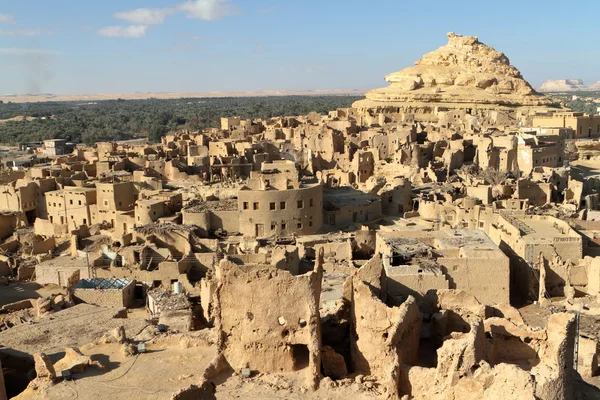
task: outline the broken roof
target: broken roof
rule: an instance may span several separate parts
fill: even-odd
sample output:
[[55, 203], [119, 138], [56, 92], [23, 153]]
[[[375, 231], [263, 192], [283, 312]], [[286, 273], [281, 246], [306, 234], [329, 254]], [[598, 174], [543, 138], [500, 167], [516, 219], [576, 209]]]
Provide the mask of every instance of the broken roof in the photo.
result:
[[225, 200], [206, 201], [196, 200], [192, 200], [185, 206], [184, 211], [193, 213], [197, 213], [211, 211], [234, 211], [238, 210], [238, 199], [227, 199]]

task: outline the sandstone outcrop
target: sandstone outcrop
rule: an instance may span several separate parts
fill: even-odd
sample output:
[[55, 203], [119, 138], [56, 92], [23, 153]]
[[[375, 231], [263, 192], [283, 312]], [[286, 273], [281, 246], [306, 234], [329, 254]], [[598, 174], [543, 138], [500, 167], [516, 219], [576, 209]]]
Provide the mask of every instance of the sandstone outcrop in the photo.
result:
[[418, 107], [429, 104], [443, 106], [450, 106], [454, 104], [469, 104], [481, 108], [489, 108], [501, 106], [517, 107], [521, 106], [546, 107], [553, 105], [553, 100], [536, 92], [504, 54], [480, 42], [476, 36], [464, 36], [448, 32], [448, 43], [436, 50], [427, 54], [413, 66], [385, 76], [385, 80], [390, 83], [389, 87], [368, 91], [366, 99], [353, 103], [354, 108], [371, 108], [391, 106], [408, 107], [412, 105]]

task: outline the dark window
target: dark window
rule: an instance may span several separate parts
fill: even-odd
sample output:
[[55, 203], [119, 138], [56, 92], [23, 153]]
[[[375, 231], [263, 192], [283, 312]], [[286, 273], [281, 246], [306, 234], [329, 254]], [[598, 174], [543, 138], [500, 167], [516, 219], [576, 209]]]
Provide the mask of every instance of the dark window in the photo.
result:
[[282, 210], [286, 209], [286, 202], [282, 201], [281, 203], [280, 201], [280, 209]]
[[243, 202], [243, 209], [246, 210], [247, 210], [249, 205], [248, 202]]
[[71, 198], [70, 203], [72, 205], [73, 205], [73, 201]]
[[258, 202], [254, 202], [253, 205], [253, 209], [255, 210], [259, 210], [259, 204]]
[[298, 200], [297, 203], [298, 209], [302, 209], [304, 206], [303, 200]]
[[270, 202], [270, 210], [275, 210], [276, 208], [275, 202]]
[[284, 230], [286, 229], [286, 223], [282, 223], [281, 225], [281, 229]]
[[298, 223], [297, 226], [298, 229], [302, 229], [302, 223]]
[[314, 203], [313, 205], [313, 201], [312, 197], [309, 201], [309, 206], [312, 207], [313, 207]]

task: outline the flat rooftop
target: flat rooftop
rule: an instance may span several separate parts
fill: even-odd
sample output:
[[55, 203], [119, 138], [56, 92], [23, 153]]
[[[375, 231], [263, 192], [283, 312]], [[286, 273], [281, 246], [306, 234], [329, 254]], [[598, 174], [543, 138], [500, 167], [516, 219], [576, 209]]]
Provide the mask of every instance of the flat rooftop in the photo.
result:
[[480, 230], [469, 230], [465, 229], [457, 230], [450, 230], [432, 231], [424, 229], [416, 229], [404, 230], [400, 225], [397, 230], [393, 230], [394, 227], [387, 226], [387, 230], [381, 230], [377, 232], [378, 240], [382, 240], [387, 243], [392, 243], [402, 238], [416, 240], [421, 242], [429, 246], [433, 249], [433, 253], [443, 257], [454, 257], [495, 258], [504, 256], [504, 254], [484, 232]]
[[517, 216], [517, 215], [509, 217], [505, 215], [504, 217], [514, 226], [519, 229], [522, 236], [531, 239], [551, 241], [556, 238], [580, 238], [580, 235], [575, 232], [567, 223], [556, 218], [547, 216], [539, 216], [531, 215]]
[[329, 202], [339, 208], [350, 206], [356, 206], [367, 205], [380, 200], [379, 196], [373, 194], [367, 193], [348, 187], [340, 187], [342, 188], [330, 189], [324, 189], [323, 197], [324, 203]]

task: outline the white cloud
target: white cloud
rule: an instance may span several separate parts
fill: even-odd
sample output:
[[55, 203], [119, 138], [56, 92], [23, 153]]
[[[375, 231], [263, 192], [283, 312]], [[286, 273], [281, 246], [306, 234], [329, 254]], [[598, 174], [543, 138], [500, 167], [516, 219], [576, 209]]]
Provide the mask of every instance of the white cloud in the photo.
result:
[[38, 35], [42, 32], [39, 29], [35, 30], [20, 29], [16, 30], [1, 30], [0, 28], [0, 36], [27, 36], [29, 37]]
[[1, 14], [0, 12], [0, 23], [10, 23], [14, 22], [14, 17], [11, 15], [5, 14]]
[[177, 5], [177, 9], [186, 13], [186, 16], [190, 18], [199, 18], [205, 20], [216, 20], [229, 15], [235, 14], [237, 10], [229, 4], [231, 0], [190, 0]]
[[51, 50], [31, 48], [0, 48], [0, 55], [58, 55], [63, 53]]
[[132, 25], [127, 27], [117, 26], [111, 26], [99, 29], [96, 33], [101, 36], [112, 37], [138, 38], [145, 36], [149, 26], [143, 25]]
[[174, 13], [175, 11], [174, 9], [166, 8], [159, 9], [143, 8], [122, 12], [115, 13], [113, 17], [120, 19], [125, 20], [134, 24], [145, 25], [162, 24], [166, 17]]

